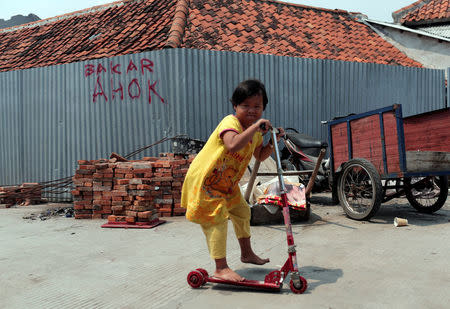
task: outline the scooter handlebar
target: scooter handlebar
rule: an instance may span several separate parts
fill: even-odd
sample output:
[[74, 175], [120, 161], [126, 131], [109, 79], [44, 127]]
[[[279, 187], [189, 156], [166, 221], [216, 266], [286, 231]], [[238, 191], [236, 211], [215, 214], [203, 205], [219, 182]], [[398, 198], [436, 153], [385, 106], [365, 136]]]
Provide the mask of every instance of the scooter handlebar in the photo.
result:
[[[277, 135], [279, 132], [279, 130], [278, 129], [271, 126], [269, 127], [269, 131], [272, 131], [276, 133]], [[260, 129], [262, 130], [266, 130], [266, 125], [267, 124], [263, 123], [260, 125]]]

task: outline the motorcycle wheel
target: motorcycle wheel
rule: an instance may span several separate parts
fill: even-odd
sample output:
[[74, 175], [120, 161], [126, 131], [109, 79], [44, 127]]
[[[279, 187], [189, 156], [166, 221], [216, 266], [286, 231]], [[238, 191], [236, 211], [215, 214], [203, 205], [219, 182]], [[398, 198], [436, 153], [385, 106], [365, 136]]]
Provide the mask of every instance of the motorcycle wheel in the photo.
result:
[[377, 212], [381, 205], [382, 199], [382, 186], [380, 176], [378, 172], [375, 168], [372, 163], [364, 159], [353, 159], [345, 163], [341, 175], [339, 176], [337, 189], [340, 203], [344, 210], [349, 217], [356, 220], [368, 220]]
[[[281, 161], [281, 166], [284, 171], [298, 171], [298, 170], [294, 164], [288, 160], [287, 159]], [[306, 187], [307, 183], [306, 181], [305, 183], [305, 177], [299, 176], [298, 177], [299, 182], [305, 185]]]
[[447, 176], [431, 176], [427, 177], [422, 177], [404, 178], [404, 186], [406, 197], [412, 206], [420, 213], [432, 213], [440, 209], [445, 203], [448, 193], [448, 181]]

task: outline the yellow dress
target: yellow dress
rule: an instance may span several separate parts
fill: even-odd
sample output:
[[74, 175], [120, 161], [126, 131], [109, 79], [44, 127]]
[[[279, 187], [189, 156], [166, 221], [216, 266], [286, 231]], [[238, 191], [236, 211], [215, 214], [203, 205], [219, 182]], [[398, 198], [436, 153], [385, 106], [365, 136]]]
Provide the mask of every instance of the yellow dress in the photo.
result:
[[243, 129], [238, 119], [233, 115], [227, 115], [219, 124], [211, 135], [203, 148], [191, 164], [185, 178], [182, 190], [181, 205], [187, 209], [186, 214], [186, 218], [191, 221], [206, 226], [222, 223], [227, 220], [229, 215], [228, 210], [238, 204], [244, 203], [244, 206], [248, 206], [242, 196], [238, 184], [248, 165], [255, 149], [262, 144], [262, 136], [260, 132], [256, 132], [251, 141], [244, 148], [237, 152], [233, 153], [227, 150], [221, 137], [223, 133], [230, 130], [238, 133], [242, 133]]

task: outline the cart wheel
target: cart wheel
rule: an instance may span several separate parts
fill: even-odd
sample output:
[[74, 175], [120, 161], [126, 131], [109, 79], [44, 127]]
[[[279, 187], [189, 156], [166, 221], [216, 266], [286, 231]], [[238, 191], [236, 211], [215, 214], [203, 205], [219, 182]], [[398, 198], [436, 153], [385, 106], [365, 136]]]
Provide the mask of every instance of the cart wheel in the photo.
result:
[[206, 280], [209, 276], [208, 272], [205, 269], [199, 268], [195, 270], [199, 271], [203, 276], [203, 281], [202, 285], [203, 285], [207, 282]]
[[302, 294], [307, 288], [307, 282], [305, 278], [301, 276], [299, 276], [300, 280], [300, 286], [296, 286], [294, 283], [292, 279], [291, 278], [290, 284], [290, 288], [293, 293], [298, 294]]
[[432, 213], [440, 209], [445, 203], [448, 193], [448, 185], [449, 187], [447, 176], [431, 176], [427, 177], [422, 177], [404, 178], [404, 186], [406, 194], [406, 197], [410, 203], [418, 212], [425, 213]]
[[203, 285], [204, 279], [204, 278], [201, 272], [196, 270], [194, 271], [192, 271], [188, 274], [187, 279], [188, 284], [193, 288], [198, 288]]
[[365, 159], [353, 159], [345, 163], [341, 174], [338, 180], [338, 194], [341, 205], [348, 216], [353, 219], [360, 220], [368, 220], [377, 212], [381, 205], [382, 197], [382, 186], [380, 176], [378, 172], [375, 168], [372, 163]]

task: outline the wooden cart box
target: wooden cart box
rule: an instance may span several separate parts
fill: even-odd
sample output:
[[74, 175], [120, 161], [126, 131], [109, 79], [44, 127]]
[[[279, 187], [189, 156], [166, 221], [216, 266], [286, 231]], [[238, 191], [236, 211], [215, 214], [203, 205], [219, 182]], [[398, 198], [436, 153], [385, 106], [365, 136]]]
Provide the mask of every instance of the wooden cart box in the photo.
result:
[[436, 175], [448, 175], [450, 171], [450, 108], [405, 118], [403, 119], [401, 105], [395, 105], [356, 115], [352, 115], [329, 122], [328, 130], [332, 173], [338, 171], [342, 164], [353, 158], [363, 158], [369, 160], [378, 171], [382, 179], [396, 178], [407, 176]]

